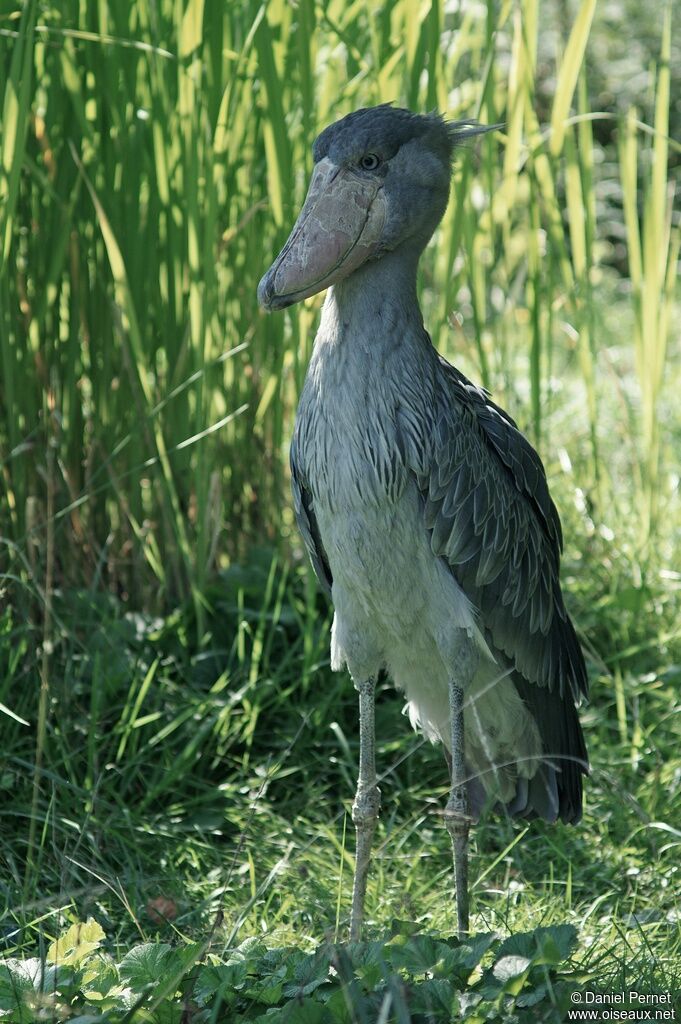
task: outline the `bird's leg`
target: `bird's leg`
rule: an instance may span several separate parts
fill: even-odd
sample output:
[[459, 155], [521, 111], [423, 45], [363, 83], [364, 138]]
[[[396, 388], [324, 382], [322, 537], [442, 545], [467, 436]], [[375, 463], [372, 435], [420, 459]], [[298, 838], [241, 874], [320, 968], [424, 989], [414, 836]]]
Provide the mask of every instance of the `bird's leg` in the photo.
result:
[[374, 715], [375, 693], [375, 678], [370, 678], [356, 685], [359, 692], [360, 759], [357, 791], [352, 809], [352, 816], [356, 829], [356, 864], [354, 877], [350, 937], [351, 941], [360, 941], [364, 912], [364, 905], [373, 836], [380, 807], [380, 791], [377, 785], [375, 763], [375, 724]]
[[445, 822], [452, 841], [454, 862], [458, 935], [461, 940], [469, 933], [468, 853], [468, 840], [470, 820], [467, 796], [464, 742], [464, 682], [470, 682], [475, 674], [478, 658], [477, 650], [471, 640], [467, 640], [457, 662], [456, 668], [449, 680], [449, 692], [452, 768], [450, 797], [445, 809]]
[[468, 854], [469, 815], [465, 780], [463, 690], [456, 681], [450, 680], [449, 691], [452, 750], [452, 771], [450, 797], [445, 809], [445, 822], [452, 841], [454, 861], [454, 867], [457, 913], [457, 926], [459, 938], [463, 938], [469, 931]]

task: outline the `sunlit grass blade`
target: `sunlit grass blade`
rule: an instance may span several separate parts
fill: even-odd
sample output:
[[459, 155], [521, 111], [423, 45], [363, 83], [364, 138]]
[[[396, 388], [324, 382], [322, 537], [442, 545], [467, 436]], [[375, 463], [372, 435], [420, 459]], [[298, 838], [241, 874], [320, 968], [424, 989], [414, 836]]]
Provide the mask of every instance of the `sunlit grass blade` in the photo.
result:
[[28, 0], [24, 5], [7, 77], [4, 82], [4, 94], [2, 98], [2, 141], [0, 147], [0, 277], [8, 258], [12, 241], [13, 218], [18, 198], [26, 135], [29, 127], [33, 77], [33, 36], [38, 7], [37, 0]]
[[566, 122], [583, 62], [597, 0], [582, 0], [569, 37], [561, 62], [557, 79], [551, 117], [551, 132], [550, 149], [553, 156], [561, 152]]
[[[95, 209], [104, 240], [114, 282], [120, 311], [125, 318], [120, 324], [121, 335], [130, 343], [131, 354], [130, 367], [134, 374], [134, 381], [148, 407], [152, 404], [153, 396], [150, 389], [140, 328], [127, 273], [121, 251], [101, 202], [84, 169], [76, 152], [72, 149], [72, 155], [84, 179]], [[173, 473], [168, 459], [167, 448], [161, 425], [155, 418], [150, 425], [150, 435], [153, 439], [161, 470], [165, 497], [172, 509], [171, 521], [176, 528], [179, 552], [184, 558], [184, 571], [189, 573], [191, 564], [189, 546], [173, 478]]]
[[[665, 13], [660, 56], [655, 84], [655, 117], [653, 137], [647, 148], [650, 170], [639, 171], [641, 153], [638, 143], [638, 120], [636, 110], [630, 110], [623, 126], [620, 144], [620, 168], [631, 280], [634, 300], [636, 369], [641, 397], [641, 453], [645, 491], [641, 519], [641, 544], [648, 544], [655, 530], [660, 508], [660, 429], [658, 411], [664, 372], [670, 323], [670, 307], [674, 295], [679, 247], [679, 226], [672, 226], [674, 183], [669, 179], [668, 158], [670, 53], [671, 39], [671, 7], [668, 3]], [[642, 210], [640, 214], [639, 176], [643, 177]]]

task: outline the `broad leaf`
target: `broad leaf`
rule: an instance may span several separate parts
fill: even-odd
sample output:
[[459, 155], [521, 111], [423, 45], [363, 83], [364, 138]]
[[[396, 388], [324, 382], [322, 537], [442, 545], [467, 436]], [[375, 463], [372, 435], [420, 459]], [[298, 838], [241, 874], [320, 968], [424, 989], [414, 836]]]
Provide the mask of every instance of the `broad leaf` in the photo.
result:
[[162, 943], [157, 944], [149, 943], [134, 947], [124, 958], [118, 967], [121, 979], [128, 982], [133, 990], [138, 990], [148, 985], [154, 985], [168, 978], [169, 967], [173, 957], [173, 950], [168, 944]]
[[101, 943], [105, 938], [105, 934], [100, 924], [91, 917], [85, 923], [79, 922], [74, 924], [48, 948], [46, 960], [53, 963], [77, 965], [98, 948]]

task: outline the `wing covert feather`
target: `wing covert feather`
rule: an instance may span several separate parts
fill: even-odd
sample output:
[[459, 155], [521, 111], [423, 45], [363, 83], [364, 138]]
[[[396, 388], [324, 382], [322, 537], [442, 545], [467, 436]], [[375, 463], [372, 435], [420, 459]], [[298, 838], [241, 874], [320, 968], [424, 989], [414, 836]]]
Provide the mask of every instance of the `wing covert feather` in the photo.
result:
[[323, 590], [331, 599], [332, 583], [332, 576], [327, 556], [322, 543], [315, 515], [312, 494], [307, 488], [299, 468], [297, 446], [294, 438], [290, 448], [291, 485], [294, 503], [294, 512], [298, 528], [302, 536], [315, 573]]
[[439, 387], [436, 393], [430, 467], [413, 467], [424, 499], [425, 526], [430, 530], [433, 553], [445, 559], [459, 584], [481, 612], [481, 620], [495, 647], [504, 653], [527, 682], [578, 700], [587, 690], [586, 669], [575, 631], [566, 613], [558, 577], [562, 538], [559, 516], [549, 493], [542, 461], [510, 417], [491, 402], [487, 395], [439, 356]]

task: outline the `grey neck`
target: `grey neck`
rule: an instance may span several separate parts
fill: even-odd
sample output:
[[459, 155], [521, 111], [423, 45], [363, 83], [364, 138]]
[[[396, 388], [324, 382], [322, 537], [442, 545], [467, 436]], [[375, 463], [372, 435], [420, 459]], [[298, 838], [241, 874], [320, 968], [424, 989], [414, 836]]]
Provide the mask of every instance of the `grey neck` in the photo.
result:
[[438, 358], [424, 328], [416, 291], [417, 255], [393, 253], [366, 264], [328, 292], [298, 411], [295, 443], [313, 492], [332, 509], [357, 500], [363, 505], [395, 500], [405, 483], [405, 464], [421, 468], [430, 449]]
[[374, 351], [385, 342], [394, 346], [397, 340], [409, 338], [422, 339], [424, 333], [422, 316], [416, 292], [416, 274], [420, 252], [400, 249], [385, 255], [379, 259], [367, 262], [346, 279], [329, 289], [322, 313], [319, 335], [319, 341], [332, 345], [347, 342], [361, 349], [365, 347], [363, 340]]

